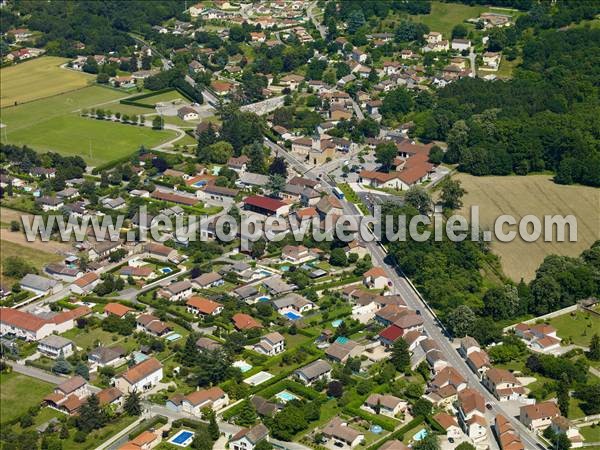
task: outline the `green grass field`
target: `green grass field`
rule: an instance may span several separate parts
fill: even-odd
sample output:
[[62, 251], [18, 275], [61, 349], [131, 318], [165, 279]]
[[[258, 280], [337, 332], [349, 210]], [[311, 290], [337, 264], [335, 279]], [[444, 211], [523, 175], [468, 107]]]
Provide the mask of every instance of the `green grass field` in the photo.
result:
[[5, 259], [12, 256], [17, 256], [24, 259], [41, 272], [43, 266], [49, 263], [61, 261], [61, 256], [57, 254], [43, 251], [43, 244], [39, 245], [32, 244], [30, 247], [5, 240], [0, 240], [1, 249], [0, 270], [0, 279], [3, 285], [11, 286], [18, 280], [3, 275], [4, 270], [3, 269]]
[[143, 104], [152, 105], [152, 106], [160, 102], [167, 102], [179, 99], [183, 100], [182, 96], [176, 90], [170, 91], [148, 97], [136, 101]]
[[171, 138], [175, 134], [171, 131], [165, 130], [158, 131], [147, 128], [79, 117], [77, 111], [99, 105], [104, 109], [110, 109], [114, 102], [124, 96], [120, 91], [94, 86], [63, 94], [0, 110], [1, 120], [6, 126], [0, 134], [0, 141], [20, 145], [28, 145], [39, 151], [54, 151], [67, 155], [81, 155], [90, 165], [98, 165], [131, 154], [141, 146], [152, 147]]
[[584, 346], [589, 346], [592, 335], [600, 329], [600, 318], [589, 313], [577, 311], [574, 316], [570, 314], [565, 314], [561, 316], [550, 319], [549, 323], [557, 329], [557, 335], [562, 339], [571, 339], [574, 344]]
[[31, 407], [39, 404], [44, 396], [52, 392], [54, 386], [48, 383], [20, 374], [14, 372], [7, 374], [0, 374], [0, 401], [2, 405], [0, 409], [0, 424], [18, 417], [24, 413]]
[[12, 106], [16, 102], [22, 103], [67, 92], [84, 87], [94, 81], [94, 76], [80, 72], [61, 68], [60, 66], [70, 60], [64, 58], [46, 56], [12, 66], [0, 70], [0, 83], [2, 87], [0, 95], [0, 107]]
[[474, 29], [473, 25], [465, 22], [465, 20], [478, 17], [481, 13], [486, 11], [512, 15], [513, 19], [521, 13], [514, 11], [488, 7], [483, 5], [469, 6], [457, 3], [443, 3], [435, 0], [431, 5], [431, 13], [427, 15], [421, 15], [411, 16], [411, 19], [417, 22], [421, 22], [425, 24], [433, 31], [442, 32], [444, 39], [450, 39], [452, 29], [455, 25], [462, 23], [466, 25], [469, 30]]

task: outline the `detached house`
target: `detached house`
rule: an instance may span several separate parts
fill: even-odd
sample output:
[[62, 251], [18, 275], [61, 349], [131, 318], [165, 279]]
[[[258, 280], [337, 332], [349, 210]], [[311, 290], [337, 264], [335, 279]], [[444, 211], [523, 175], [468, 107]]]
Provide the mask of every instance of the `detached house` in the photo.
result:
[[192, 283], [188, 280], [182, 280], [184, 281], [175, 282], [159, 290], [158, 294], [162, 297], [174, 302], [184, 300], [188, 298], [192, 295]]
[[221, 313], [223, 309], [223, 305], [219, 303], [213, 301], [202, 297], [194, 296], [187, 300], [186, 304], [187, 308], [187, 311], [195, 315], [208, 316], [208, 315], [215, 316]]
[[152, 357], [138, 364], [131, 367], [116, 379], [115, 385], [120, 391], [125, 393], [136, 392], [144, 392], [156, 386], [163, 379], [163, 369], [161, 364], [157, 359]]
[[325, 355], [330, 359], [334, 361], [342, 364], [346, 362], [349, 358], [359, 356], [364, 350], [364, 346], [359, 345], [357, 342], [347, 339], [349, 340], [344, 340], [336, 341], [328, 347], [325, 351]]
[[157, 317], [150, 314], [143, 314], [138, 316], [136, 320], [137, 328], [140, 331], [144, 331], [155, 336], [159, 337], [169, 333], [173, 330], [169, 325], [162, 321]]
[[295, 371], [294, 375], [301, 380], [304, 384], [309, 385], [321, 379], [328, 380], [330, 376], [332, 369], [331, 365], [325, 360], [319, 359]]
[[483, 396], [477, 390], [470, 388], [466, 388], [458, 393], [458, 416], [460, 424], [464, 432], [476, 443], [485, 440], [487, 436], [487, 422], [485, 418], [485, 401]]
[[327, 439], [331, 439], [336, 447], [343, 447], [348, 446], [352, 448], [358, 446], [364, 439], [364, 435], [355, 429], [350, 427], [346, 421], [338, 417], [334, 417], [323, 429], [323, 434]]
[[272, 332], [263, 336], [259, 342], [254, 346], [254, 350], [260, 353], [270, 356], [276, 355], [285, 351], [285, 339], [280, 333], [276, 332]]
[[75, 347], [72, 341], [61, 336], [52, 334], [40, 340], [37, 348], [39, 352], [44, 354], [52, 358], [56, 358], [61, 355], [65, 357], [65, 358], [69, 356], [73, 353]]
[[387, 287], [391, 286], [391, 280], [387, 276], [385, 270], [379, 267], [374, 267], [364, 273], [363, 278], [363, 282], [368, 288], [375, 289], [383, 289]]
[[181, 410], [196, 417], [202, 417], [202, 408], [209, 408], [216, 412], [229, 404], [229, 397], [220, 387], [215, 386], [209, 389], [197, 390], [183, 397], [181, 401]]
[[561, 414], [556, 403], [549, 401], [541, 403], [523, 406], [520, 408], [519, 421], [532, 431], [537, 430], [542, 430], [551, 425], [553, 419]]
[[507, 370], [493, 367], [486, 371], [483, 377], [482, 382], [485, 387], [500, 401], [517, 400], [525, 396], [525, 391], [522, 385], [512, 373]]
[[229, 447], [233, 450], [253, 450], [260, 441], [264, 439], [268, 440], [268, 430], [266, 426], [260, 423], [249, 429], [245, 428], [241, 430], [232, 437], [229, 442]]
[[399, 398], [389, 394], [371, 394], [366, 400], [362, 407], [364, 409], [374, 414], [381, 414], [393, 417], [405, 410], [407, 406], [407, 402]]

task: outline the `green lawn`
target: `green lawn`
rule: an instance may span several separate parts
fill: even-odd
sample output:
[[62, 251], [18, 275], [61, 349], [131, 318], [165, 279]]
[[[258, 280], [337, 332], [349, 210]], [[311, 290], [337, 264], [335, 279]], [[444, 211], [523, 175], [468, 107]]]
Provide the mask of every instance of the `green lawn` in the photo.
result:
[[[130, 343], [125, 341], [123, 337], [103, 330], [101, 327], [90, 329], [84, 329], [74, 328], [62, 334], [62, 336], [72, 340], [77, 346], [83, 349], [92, 348], [96, 346], [95, 344], [99, 343], [105, 346], [119, 345], [123, 347], [128, 347], [124, 344]], [[131, 340], [133, 344], [135, 344], [132, 338]], [[114, 336], [117, 339], [113, 339]]]
[[56, 254], [44, 251], [44, 244], [27, 246], [18, 244], [7, 240], [1, 240], [0, 243], [2, 247], [1, 251], [0, 268], [0, 279], [4, 285], [10, 286], [17, 281], [15, 278], [6, 277], [3, 273], [4, 272], [3, 268], [5, 259], [12, 256], [17, 256], [23, 258], [31, 265], [41, 272], [43, 266], [49, 263], [61, 261], [61, 256]]
[[572, 340], [573, 344], [584, 346], [589, 346], [593, 334], [599, 332], [600, 328], [600, 318], [584, 312], [577, 311], [575, 315], [567, 314], [550, 319], [549, 324], [553, 326], [558, 330], [557, 335], [562, 339]]
[[585, 441], [592, 442], [600, 442], [600, 426], [596, 425], [598, 426], [589, 426], [583, 427], [579, 429], [580, 433], [584, 439]]
[[0, 423], [15, 419], [27, 411], [30, 407], [38, 405], [45, 396], [52, 392], [54, 386], [48, 383], [20, 374], [14, 372], [7, 374], [0, 374], [0, 400], [1, 404], [0, 413]]
[[[427, 15], [422, 15], [410, 16], [414, 21], [424, 23], [429, 27], [431, 31], [442, 32], [444, 39], [450, 39], [452, 28], [459, 23], [463, 23], [467, 19], [479, 17], [481, 13], [490, 9], [485, 6], [471, 6], [455, 3], [445, 3], [434, 1], [431, 5], [431, 13]], [[469, 29], [474, 29], [473, 25], [465, 24]]]
[[155, 95], [141, 99], [135, 101], [139, 103], [155, 106], [153, 105], [157, 104], [155, 103], [172, 101], [178, 99], [183, 99], [181, 94], [174, 90], [163, 93]]
[[152, 147], [173, 137], [173, 132], [166, 130], [153, 130], [149, 128], [79, 117], [77, 111], [101, 105], [103, 109], [109, 109], [113, 106], [117, 106], [116, 100], [125, 96], [125, 94], [111, 89], [94, 86], [56, 96], [1, 110], [1, 122], [7, 126], [0, 135], [1, 141], [19, 145], [28, 145], [39, 151], [51, 150], [67, 155], [79, 155], [92, 165], [98, 165], [131, 154], [141, 146]]

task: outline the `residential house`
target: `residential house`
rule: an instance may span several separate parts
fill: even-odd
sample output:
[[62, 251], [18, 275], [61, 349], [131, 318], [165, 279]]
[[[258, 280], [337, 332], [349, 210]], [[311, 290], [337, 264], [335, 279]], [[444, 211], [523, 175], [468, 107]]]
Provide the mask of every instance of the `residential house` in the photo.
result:
[[179, 301], [184, 300], [188, 298], [192, 295], [192, 283], [188, 280], [181, 280], [183, 281], [174, 282], [165, 287], [158, 291], [158, 295], [171, 301]]
[[63, 333], [71, 329], [75, 326], [75, 320], [86, 315], [91, 313], [91, 309], [86, 306], [82, 306], [71, 310], [57, 313], [48, 317], [40, 317], [27, 312], [11, 308], [0, 308], [0, 335], [10, 334], [28, 341], [38, 341], [54, 333]]
[[144, 392], [156, 386], [163, 379], [163, 370], [162, 365], [156, 358], [152, 357], [133, 366], [115, 379], [115, 386], [124, 393], [139, 392]]
[[257, 444], [264, 439], [268, 441], [268, 430], [266, 426], [260, 423], [250, 428], [244, 428], [234, 435], [229, 441], [229, 448], [233, 450], [254, 450]]
[[268, 290], [271, 295], [280, 295], [288, 293], [296, 289], [296, 286], [289, 284], [283, 280], [281, 276], [275, 275], [266, 279], [262, 282], [263, 286]]
[[61, 336], [55, 335], [52, 334], [41, 339], [38, 343], [37, 350], [41, 353], [52, 358], [56, 358], [61, 355], [65, 357], [65, 358], [69, 356], [73, 353], [75, 347], [72, 341]]
[[101, 407], [107, 407], [117, 411], [121, 410], [125, 399], [123, 394], [120, 390], [115, 387], [110, 386], [104, 389], [97, 393], [98, 400]]
[[280, 333], [276, 332], [271, 332], [261, 337], [260, 341], [254, 346], [254, 350], [260, 353], [264, 354], [268, 356], [274, 356], [285, 351], [285, 339]]
[[354, 341], [349, 339], [342, 340], [337, 340], [328, 347], [325, 351], [326, 356], [333, 361], [344, 364], [349, 358], [356, 357], [363, 353], [365, 348], [361, 345]]
[[177, 250], [167, 246], [157, 243], [151, 242], [145, 245], [145, 252], [153, 258], [164, 262], [169, 261], [176, 257], [177, 253]]
[[501, 53], [497, 52], [485, 52], [483, 55], [483, 61], [484, 65], [492, 69], [497, 70], [499, 67], [501, 59]]
[[192, 286], [195, 289], [206, 289], [223, 285], [224, 281], [223, 277], [217, 272], [210, 272], [199, 275], [198, 277], [191, 280]]
[[236, 329], [240, 330], [246, 330], [254, 328], [262, 328], [262, 325], [255, 319], [251, 316], [247, 314], [243, 313], [237, 313], [232, 316], [232, 320]]
[[288, 261], [294, 264], [299, 264], [307, 262], [313, 260], [319, 255], [306, 247], [302, 245], [287, 245], [282, 248], [281, 259], [284, 261]]
[[428, 384], [426, 391], [425, 398], [432, 402], [435, 405], [441, 407], [450, 407], [457, 399], [458, 393], [467, 387], [467, 382], [454, 367], [450, 366], [438, 372], [432, 380]]
[[197, 120], [199, 119], [199, 115], [197, 111], [193, 108], [189, 106], [183, 106], [177, 110], [177, 116], [181, 119], [185, 121], [190, 121]]
[[114, 315], [121, 318], [130, 313], [135, 312], [135, 310], [119, 303], [114, 303], [112, 302], [105, 305], [104, 310], [104, 314], [108, 316], [109, 315]]
[[462, 389], [458, 394], [458, 406], [457, 404], [459, 422], [465, 434], [476, 443], [480, 442], [486, 439], [487, 435], [487, 422], [485, 418], [485, 402], [484, 398], [477, 390], [470, 388]]
[[539, 403], [520, 407], [519, 419], [526, 427], [533, 431], [542, 430], [546, 428], [552, 424], [552, 419], [560, 415], [560, 411], [556, 403], [549, 401]]
[[384, 289], [391, 286], [392, 282], [388, 277], [384, 269], [380, 267], [373, 267], [363, 274], [363, 282], [368, 288], [373, 289]]
[[221, 313], [223, 309], [223, 305], [221, 304], [203, 297], [195, 296], [189, 298], [186, 303], [187, 311], [191, 313], [196, 315], [207, 316], [215, 316]]
[[322, 379], [329, 380], [332, 369], [331, 365], [326, 361], [322, 359], [319, 359], [295, 371], [294, 374], [297, 378], [305, 384], [310, 385], [317, 381]]
[[88, 273], [75, 280], [70, 287], [71, 292], [77, 294], [82, 295], [86, 294], [90, 292], [98, 285], [100, 281], [100, 277], [94, 272], [88, 272]]
[[85, 403], [85, 399], [90, 395], [89, 387], [85, 379], [78, 375], [63, 382], [55, 387], [53, 392], [45, 397], [44, 397], [43, 401], [47, 406], [67, 414], [72, 415], [76, 414], [80, 407]]
[[267, 216], [273, 216], [284, 217], [289, 214], [290, 205], [279, 200], [258, 195], [253, 195], [244, 199], [243, 204], [245, 209], [251, 211]]
[[531, 324], [520, 323], [514, 327], [515, 334], [523, 340], [532, 350], [543, 353], [552, 353], [559, 349], [561, 340], [558, 337], [556, 328], [546, 324]]
[[137, 330], [146, 332], [155, 336], [160, 337], [165, 335], [172, 331], [172, 327], [155, 316], [150, 314], [142, 314], [136, 318]]
[[563, 416], [557, 416], [552, 419], [551, 427], [555, 434], [565, 434], [571, 443], [571, 448], [583, 447], [583, 438], [579, 431], [578, 427], [573, 425], [570, 420]]
[[522, 385], [510, 371], [504, 369], [492, 367], [483, 374], [482, 384], [500, 401], [519, 400], [525, 396], [525, 391]]
[[446, 413], [442, 412], [437, 414], [432, 418], [446, 431], [447, 438], [451, 438], [455, 440], [460, 439], [463, 435], [462, 431], [458, 424], [456, 417]]
[[313, 140], [309, 137], [301, 137], [292, 141], [292, 152], [299, 155], [303, 156], [307, 156], [312, 150], [313, 146]]
[[213, 386], [215, 387], [195, 391], [183, 397], [181, 404], [181, 411], [199, 418], [202, 416], [202, 408], [209, 408], [216, 412], [229, 404], [229, 396], [218, 386]]
[[323, 428], [322, 433], [326, 439], [330, 439], [333, 441], [333, 445], [340, 447], [348, 446], [354, 448], [363, 442], [364, 438], [364, 434], [350, 427], [346, 421], [338, 417], [335, 417], [329, 421], [327, 425]]
[[115, 346], [117, 347], [96, 347], [88, 353], [88, 362], [91, 366], [92, 370], [109, 366], [114, 367], [121, 365], [125, 362], [125, 350], [121, 347]]
[[391, 417], [396, 417], [400, 412], [404, 412], [407, 407], [407, 402], [399, 398], [389, 394], [379, 394], [375, 393], [370, 395], [365, 401], [362, 408], [373, 414], [382, 414]]
[[28, 274], [23, 277], [19, 283], [21, 288], [34, 293], [41, 296], [46, 295], [60, 291], [62, 288], [62, 284], [55, 280], [44, 277], [34, 274]]
[[471, 41], [467, 39], [453, 39], [451, 42], [451, 48], [452, 50], [461, 51], [469, 51], [471, 47]]
[[212, 351], [220, 350], [223, 346], [218, 342], [212, 339], [205, 337], [200, 337], [196, 342], [196, 346], [199, 350]]

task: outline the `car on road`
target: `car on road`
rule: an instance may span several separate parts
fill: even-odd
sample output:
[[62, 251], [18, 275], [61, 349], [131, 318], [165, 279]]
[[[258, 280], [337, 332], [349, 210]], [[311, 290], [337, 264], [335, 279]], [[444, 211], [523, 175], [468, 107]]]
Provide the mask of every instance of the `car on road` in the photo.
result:
[[491, 403], [487, 402], [485, 405], [488, 410], [491, 410], [492, 408], [492, 407]]

